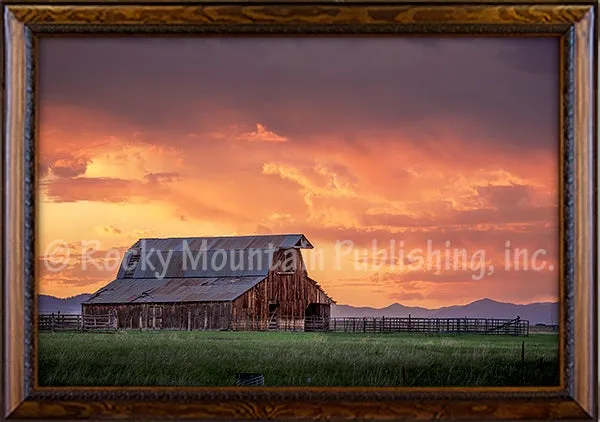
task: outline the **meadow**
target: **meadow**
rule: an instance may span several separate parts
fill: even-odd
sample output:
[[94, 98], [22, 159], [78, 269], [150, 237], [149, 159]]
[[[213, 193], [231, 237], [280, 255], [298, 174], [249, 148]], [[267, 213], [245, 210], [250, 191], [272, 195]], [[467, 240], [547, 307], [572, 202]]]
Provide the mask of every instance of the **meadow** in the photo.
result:
[[[40, 386], [234, 386], [236, 372], [256, 372], [264, 374], [266, 386], [551, 386], [559, 385], [559, 356], [558, 334], [534, 334], [526, 337], [467, 335], [386, 334], [196, 331], [121, 331], [107, 334], [72, 332], [40, 333], [38, 345], [38, 378]], [[525, 354], [522, 360], [523, 341]]]

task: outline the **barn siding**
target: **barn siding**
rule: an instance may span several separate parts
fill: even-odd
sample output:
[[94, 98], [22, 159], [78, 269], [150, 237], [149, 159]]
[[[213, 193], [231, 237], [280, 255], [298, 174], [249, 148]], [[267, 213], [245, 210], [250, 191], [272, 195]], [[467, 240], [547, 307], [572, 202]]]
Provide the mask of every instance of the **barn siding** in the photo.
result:
[[[262, 281], [239, 297], [231, 303], [231, 316], [232, 324], [234, 329], [240, 329], [244, 326], [244, 329], [251, 328], [261, 330], [265, 329], [268, 310], [268, 302], [265, 295], [265, 281]], [[247, 324], [251, 324], [249, 328]]]
[[284, 253], [296, 253], [297, 264], [293, 274], [280, 274], [277, 268], [270, 271], [266, 280], [268, 285], [268, 297], [270, 301], [278, 301], [280, 304], [280, 315], [285, 316], [303, 318], [306, 307], [311, 303], [318, 303], [329, 304], [330, 300], [321, 289], [319, 289], [313, 281], [309, 279], [301, 253], [295, 249], [279, 252], [276, 255], [280, 263], [285, 261]]
[[[257, 329], [265, 329], [268, 316], [269, 303], [279, 302], [278, 316], [283, 319], [295, 321], [299, 324], [303, 324], [306, 309], [310, 303], [319, 303], [325, 305], [319, 307], [321, 316], [329, 317], [329, 305], [331, 301], [327, 296], [308, 276], [301, 253], [296, 249], [288, 249], [274, 254], [274, 264], [266, 279], [242, 295], [232, 302], [232, 325], [248, 324], [248, 321], [257, 321]], [[296, 262], [295, 268], [283, 268], [284, 263], [290, 263], [289, 254], [295, 254]]]
[[230, 324], [231, 302], [186, 302], [184, 303], [170, 303], [118, 304], [91, 304], [82, 306], [83, 315], [105, 315], [116, 312], [118, 328], [123, 329], [150, 329], [197, 330], [215, 330], [228, 329]]

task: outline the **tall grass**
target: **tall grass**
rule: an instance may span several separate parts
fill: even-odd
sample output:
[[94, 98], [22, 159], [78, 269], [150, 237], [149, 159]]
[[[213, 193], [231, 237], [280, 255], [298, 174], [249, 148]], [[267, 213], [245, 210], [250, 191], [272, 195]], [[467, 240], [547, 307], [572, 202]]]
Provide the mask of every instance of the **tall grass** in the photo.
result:
[[[531, 335], [525, 338], [498, 336], [464, 335], [307, 333], [167, 331], [146, 332], [124, 331], [113, 334], [81, 333], [39, 333], [39, 384], [45, 386], [234, 386], [236, 372], [257, 372], [265, 375], [265, 385], [271, 386], [550, 386], [559, 384], [558, 335]], [[525, 340], [525, 363], [521, 362], [521, 346]]]

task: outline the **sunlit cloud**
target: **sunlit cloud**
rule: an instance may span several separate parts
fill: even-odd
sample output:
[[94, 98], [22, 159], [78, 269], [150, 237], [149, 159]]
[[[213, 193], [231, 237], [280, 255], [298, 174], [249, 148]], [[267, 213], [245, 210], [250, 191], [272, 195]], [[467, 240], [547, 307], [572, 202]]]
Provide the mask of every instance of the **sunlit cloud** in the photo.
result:
[[[40, 93], [39, 188], [40, 251], [44, 251], [58, 238], [74, 248], [67, 267], [58, 272], [41, 271], [40, 291], [61, 296], [93, 291], [115, 278], [115, 269], [82, 269], [81, 241], [100, 241], [99, 258], [112, 249], [122, 251], [142, 237], [217, 236], [244, 234], [305, 233], [316, 249], [304, 253], [311, 275], [340, 303], [381, 307], [397, 301], [414, 306], [444, 306], [487, 297], [519, 303], [558, 299], [558, 115], [553, 90], [558, 88], [558, 76], [522, 59], [522, 50], [548, 64], [558, 58], [558, 46], [549, 41], [517, 49], [508, 47], [509, 40], [440, 41], [430, 53], [411, 43], [384, 42], [374, 45], [364, 40], [347, 47], [325, 43], [317, 47], [295, 41], [265, 49], [253, 44], [222, 43], [218, 49], [207, 39], [191, 43], [185, 48], [210, 48], [211, 54], [181, 54], [181, 44], [158, 40], [155, 48], [99, 42], [91, 64], [82, 60], [85, 43], [52, 41], [42, 46]], [[426, 248], [430, 241], [436, 248], [465, 249], [471, 256], [482, 249], [481, 262], [497, 270], [477, 281], [472, 270], [410, 267], [407, 256], [399, 257], [401, 243], [405, 252]], [[504, 269], [506, 241], [514, 248], [546, 251], [547, 269], [535, 273]], [[59, 65], [68, 60], [87, 70], [68, 78]], [[119, 71], [112, 88], [102, 88], [108, 64]], [[178, 77], [166, 77], [177, 70], [165, 65], [178, 57]], [[453, 57], [470, 57], [477, 70]], [[349, 241], [353, 246], [340, 252], [338, 242]], [[156, 78], [166, 78], [170, 83], [156, 86]], [[95, 262], [115, 262], [105, 256]]]

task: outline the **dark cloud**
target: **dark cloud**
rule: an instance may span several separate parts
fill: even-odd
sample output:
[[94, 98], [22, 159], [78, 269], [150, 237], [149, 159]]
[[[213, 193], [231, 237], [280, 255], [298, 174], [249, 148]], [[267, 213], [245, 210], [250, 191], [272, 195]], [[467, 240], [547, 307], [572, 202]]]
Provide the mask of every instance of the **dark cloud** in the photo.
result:
[[[524, 205], [517, 203], [495, 202], [497, 209], [487, 208], [468, 210], [460, 210], [450, 209], [430, 218], [415, 218], [405, 215], [386, 214], [364, 215], [362, 222], [367, 225], [374, 226], [386, 226], [400, 228], [412, 227], [414, 228], [437, 227], [448, 225], [505, 224], [516, 223], [551, 222], [558, 221], [558, 208], [554, 206], [540, 206]], [[493, 200], [499, 201], [496, 196]]]
[[45, 161], [44, 160], [40, 160], [39, 162], [38, 160], [38, 173], [41, 178], [46, 177], [49, 173], [50, 165]]
[[[427, 251], [430, 243], [432, 248], [446, 248], [446, 242], [450, 242], [448, 248], [464, 248], [471, 251], [485, 247], [487, 255], [504, 255], [507, 240], [511, 248], [546, 249], [549, 257], [558, 257], [558, 229], [545, 227], [541, 225], [530, 225], [518, 231], [512, 230], [504, 224], [485, 229], [478, 229], [471, 226], [442, 228], [434, 227], [430, 230], [418, 229], [401, 233], [392, 233], [386, 230], [362, 229], [351, 228], [341, 229], [304, 226], [289, 226], [285, 232], [294, 232], [294, 229], [300, 229], [314, 244], [330, 243], [335, 244], [339, 242], [340, 253], [350, 256], [357, 251], [371, 251], [374, 246], [379, 250], [391, 252], [393, 246], [397, 257], [401, 249], [406, 252], [415, 248]], [[379, 256], [375, 261], [381, 264], [383, 258]], [[409, 265], [408, 260], [403, 263]]]
[[176, 181], [181, 180], [182, 176], [180, 173], [174, 172], [163, 172], [159, 173], [149, 173], [145, 175], [146, 181], [150, 184], [156, 184], [171, 183]]
[[79, 176], [84, 174], [87, 168], [88, 164], [90, 164], [91, 160], [84, 158], [62, 158], [58, 159], [48, 166], [51, 170], [53, 174], [59, 177], [64, 178], [69, 178]]
[[101, 228], [104, 233], [118, 235], [123, 233], [122, 230], [115, 226], [111, 225], [107, 226], [105, 226]]
[[507, 186], [482, 186], [477, 188], [478, 195], [495, 208], [511, 208], [515, 206], [519, 206], [526, 205], [530, 199], [532, 190], [531, 187], [522, 185], [509, 185]]
[[558, 207], [554, 206], [524, 206], [517, 205], [513, 206], [502, 206], [501, 209], [480, 209], [464, 211], [455, 211], [450, 215], [446, 217], [449, 224], [508, 224], [512, 223], [551, 222], [553, 223], [558, 221]]
[[[50, 38], [41, 40], [40, 89], [42, 101], [86, 107], [126, 117], [136, 124], [151, 129], [175, 129], [184, 133], [210, 128], [218, 118], [251, 127], [259, 122], [278, 134], [292, 138], [333, 132], [352, 135], [419, 128], [420, 143], [437, 134], [436, 127], [451, 124], [456, 137], [490, 143], [498, 148], [521, 150], [546, 147], [558, 143], [558, 40], [551, 38], [538, 39], [394, 38], [283, 38], [113, 39], [90, 38], [72, 39]], [[429, 140], [439, 148], [439, 139]]]
[[556, 75], [559, 64], [559, 59], [557, 54], [546, 54], [532, 43], [523, 43], [519, 45], [509, 45], [499, 49], [497, 56], [508, 65], [518, 70], [532, 73], [540, 75]]
[[42, 185], [46, 189], [46, 193], [49, 199], [54, 202], [99, 201], [117, 203], [128, 202], [137, 196], [139, 184], [141, 183], [125, 179], [105, 177], [94, 178], [88, 177], [83, 177], [69, 178], [65, 177]]

